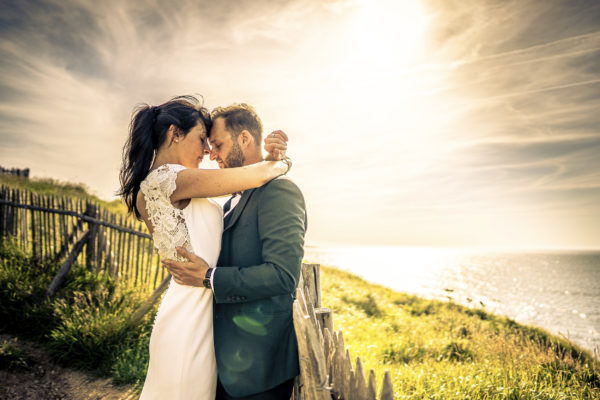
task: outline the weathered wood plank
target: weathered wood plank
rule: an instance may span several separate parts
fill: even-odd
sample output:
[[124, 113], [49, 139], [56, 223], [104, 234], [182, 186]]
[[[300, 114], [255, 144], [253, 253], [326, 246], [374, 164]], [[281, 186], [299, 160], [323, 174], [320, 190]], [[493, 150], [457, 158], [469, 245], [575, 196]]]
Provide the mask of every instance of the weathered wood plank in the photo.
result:
[[394, 395], [392, 383], [389, 371], [385, 371], [384, 376], [382, 387], [380, 394], [380, 400], [393, 400]]
[[319, 338], [320, 330], [313, 315], [306, 313], [307, 309], [311, 310], [312, 306], [307, 300], [303, 289], [297, 289], [296, 300], [294, 303], [294, 327], [298, 341], [301, 373], [302, 397], [308, 399], [330, 400], [331, 398], [328, 376], [326, 366], [326, 362]]
[[52, 297], [56, 292], [64, 280], [71, 267], [77, 258], [77, 257], [82, 250], [89, 237], [89, 230], [81, 234], [78, 238], [66, 260], [62, 265], [46, 292], [47, 297]]
[[376, 389], [376, 382], [375, 373], [373, 369], [371, 369], [369, 375], [368, 385], [367, 390], [367, 395], [366, 399], [369, 400], [377, 400]]
[[315, 311], [316, 320], [318, 321], [321, 328], [323, 332], [327, 328], [331, 333], [333, 330], [333, 317], [332, 310], [329, 308], [320, 307], [322, 308], [316, 308]]
[[365, 377], [364, 370], [361, 358], [357, 357], [356, 363], [355, 376], [356, 385], [355, 386], [356, 390], [356, 394], [359, 399], [363, 400], [367, 398], [367, 385]]

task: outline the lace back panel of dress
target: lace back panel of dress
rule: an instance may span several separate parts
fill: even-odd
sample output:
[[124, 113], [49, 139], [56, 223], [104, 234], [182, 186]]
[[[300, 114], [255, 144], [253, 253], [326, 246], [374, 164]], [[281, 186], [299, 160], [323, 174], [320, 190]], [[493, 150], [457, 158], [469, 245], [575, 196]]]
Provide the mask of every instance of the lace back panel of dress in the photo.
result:
[[178, 209], [171, 204], [170, 198], [176, 187], [176, 183], [177, 173], [186, 168], [182, 166], [174, 164], [165, 164], [150, 172], [140, 185], [140, 189], [145, 196], [146, 206], [146, 210], [154, 229], [152, 236], [154, 244], [162, 258], [181, 260], [183, 259], [177, 255], [175, 248], [180, 245], [191, 252], [189, 235], [182, 210]]

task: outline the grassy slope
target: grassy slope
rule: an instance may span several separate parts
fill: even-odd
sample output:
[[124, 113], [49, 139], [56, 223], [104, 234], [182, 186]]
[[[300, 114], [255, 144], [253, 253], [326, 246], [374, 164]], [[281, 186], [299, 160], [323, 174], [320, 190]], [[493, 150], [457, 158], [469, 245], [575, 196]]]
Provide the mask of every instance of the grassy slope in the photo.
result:
[[76, 183], [63, 182], [49, 178], [31, 178], [27, 179], [22, 177], [0, 174], [0, 183], [11, 188], [23, 189], [31, 191], [35, 193], [60, 196], [64, 196], [68, 198], [75, 199], [87, 200], [99, 205], [109, 210], [110, 212], [120, 214], [126, 214], [127, 210], [123, 202], [119, 200], [115, 200], [108, 202], [100, 199], [96, 196], [89, 194], [87, 188], [84, 184]]
[[321, 272], [323, 305], [334, 310], [334, 329], [343, 331], [345, 343], [354, 359], [360, 355], [366, 370], [375, 369], [380, 388], [384, 370], [390, 370], [396, 398], [427, 399], [580, 399], [600, 399], [600, 365], [586, 352], [564, 339], [549, 334], [541, 329], [520, 325], [509, 319], [489, 314], [480, 309], [472, 309], [449, 302], [432, 301], [396, 292], [381, 286], [369, 283], [356, 276], [336, 269], [323, 267]]

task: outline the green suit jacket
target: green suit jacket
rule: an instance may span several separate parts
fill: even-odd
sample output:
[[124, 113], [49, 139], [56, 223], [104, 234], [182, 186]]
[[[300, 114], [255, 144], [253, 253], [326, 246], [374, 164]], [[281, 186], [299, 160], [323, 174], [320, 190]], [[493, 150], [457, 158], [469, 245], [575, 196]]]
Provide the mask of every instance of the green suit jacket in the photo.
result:
[[258, 188], [245, 191], [238, 204], [225, 219], [221, 251], [213, 281], [214, 295], [214, 337], [218, 376], [225, 390], [234, 397], [241, 397], [266, 391], [299, 374], [298, 349], [293, 324], [293, 302], [300, 275], [306, 224], [305, 202], [299, 188], [288, 177], [280, 177]]

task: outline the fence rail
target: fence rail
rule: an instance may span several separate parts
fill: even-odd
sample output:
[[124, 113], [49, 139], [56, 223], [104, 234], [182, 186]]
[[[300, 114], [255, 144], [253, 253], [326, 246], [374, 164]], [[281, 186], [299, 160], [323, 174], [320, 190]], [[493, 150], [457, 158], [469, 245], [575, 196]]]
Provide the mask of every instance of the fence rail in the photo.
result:
[[33, 256], [43, 261], [49, 260], [58, 261], [67, 255], [69, 263], [63, 266], [68, 270], [74, 262], [78, 262], [95, 271], [104, 271], [128, 286], [140, 286], [148, 290], [156, 290], [167, 276], [166, 271], [160, 265], [159, 257], [153, 246], [152, 238], [141, 223], [112, 213], [91, 202], [52, 195], [42, 195], [1, 185], [0, 190], [0, 236], [12, 236], [23, 250], [31, 251]]
[[[0, 239], [10, 235], [21, 248], [41, 260], [62, 261], [61, 267], [47, 291], [48, 296], [52, 296], [58, 289], [74, 263], [79, 262], [92, 271], [105, 271], [126, 286], [134, 286], [151, 293], [144, 304], [131, 316], [130, 323], [137, 323], [158, 299], [167, 286], [169, 276], [160, 265], [159, 257], [153, 246], [152, 239], [142, 224], [112, 213], [91, 202], [52, 195], [44, 195], [0, 185]], [[393, 392], [389, 372], [385, 373], [379, 399], [376, 395], [375, 374], [371, 369], [367, 382], [360, 357], [356, 359], [355, 369], [345, 347], [341, 330], [336, 333], [333, 328], [332, 311], [321, 304], [320, 269], [319, 264], [303, 264], [301, 277], [294, 304], [294, 327], [298, 341], [301, 373], [294, 387], [292, 400], [393, 400]]]

